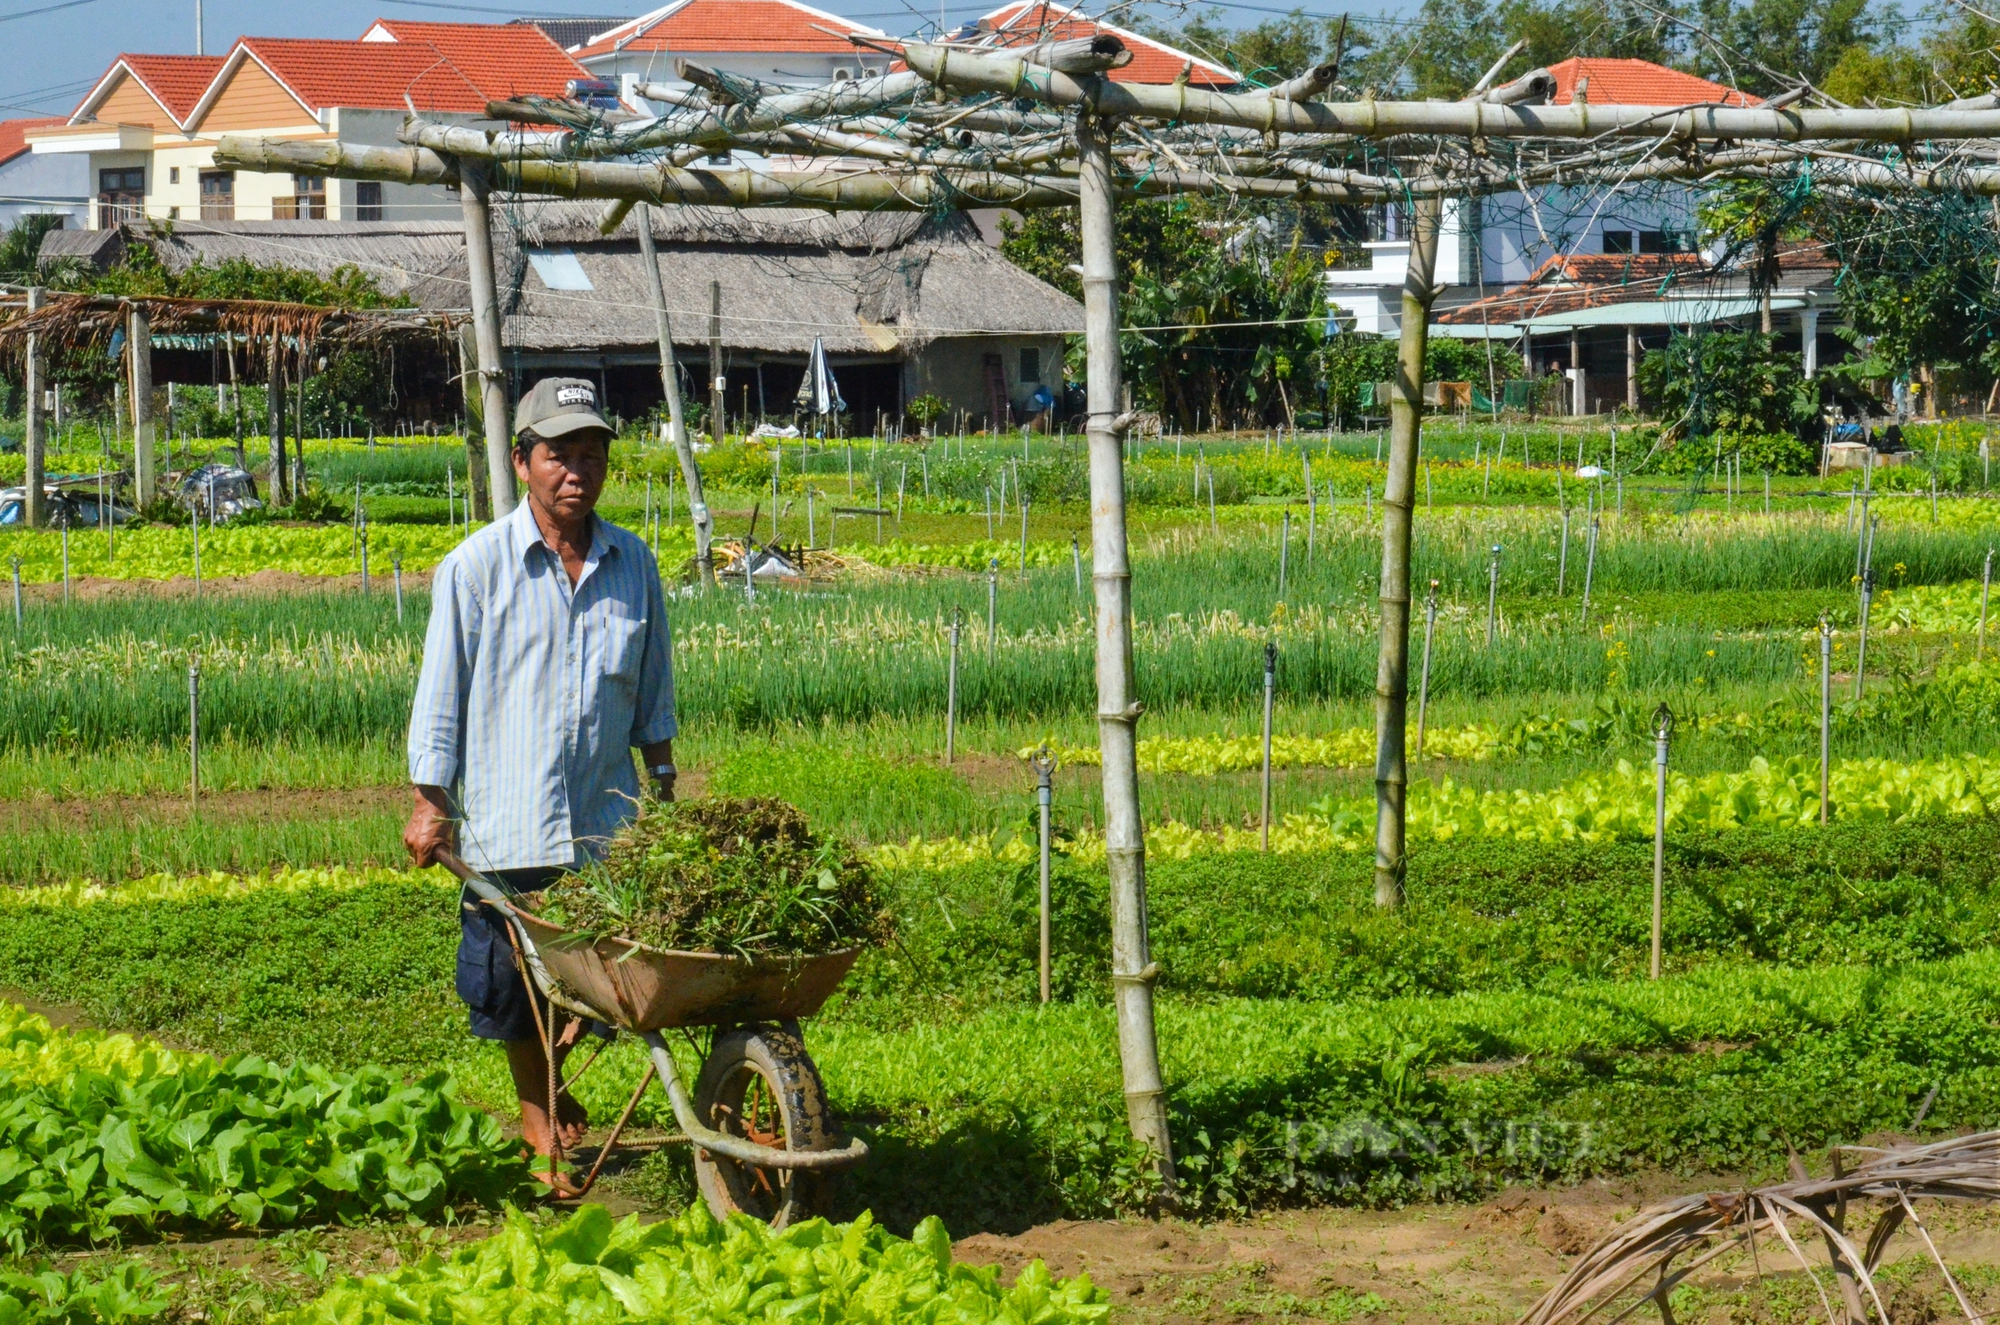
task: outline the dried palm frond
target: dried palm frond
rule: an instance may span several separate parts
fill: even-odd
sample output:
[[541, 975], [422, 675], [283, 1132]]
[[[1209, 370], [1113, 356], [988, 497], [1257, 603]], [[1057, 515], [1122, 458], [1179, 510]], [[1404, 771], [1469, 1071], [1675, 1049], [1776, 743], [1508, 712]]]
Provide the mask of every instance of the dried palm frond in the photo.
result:
[[[1882, 1322], [1890, 1320], [1873, 1278], [1892, 1236], [1906, 1221], [1917, 1231], [1969, 1321], [1980, 1320], [1936, 1249], [1912, 1202], [1919, 1198], [2000, 1200], [2000, 1132], [1984, 1132], [1920, 1146], [1891, 1148], [1841, 1147], [1833, 1151], [1834, 1174], [1825, 1178], [1807, 1178], [1795, 1165], [1793, 1181], [1735, 1192], [1695, 1194], [1664, 1202], [1643, 1211], [1583, 1255], [1567, 1276], [1524, 1316], [1522, 1325], [1578, 1325], [1602, 1316], [1608, 1322], [1622, 1321], [1649, 1303], [1672, 1325], [1668, 1299], [1674, 1287], [1705, 1264], [1762, 1234], [1774, 1238], [1812, 1279], [1827, 1319], [1835, 1325], [1864, 1322], [1869, 1302]], [[1862, 1198], [1889, 1203], [1859, 1248], [1845, 1229], [1849, 1202]], [[1830, 1298], [1796, 1231], [1817, 1235], [1827, 1250], [1840, 1301]], [[1860, 1166], [1846, 1172], [1842, 1157], [1867, 1157]]]

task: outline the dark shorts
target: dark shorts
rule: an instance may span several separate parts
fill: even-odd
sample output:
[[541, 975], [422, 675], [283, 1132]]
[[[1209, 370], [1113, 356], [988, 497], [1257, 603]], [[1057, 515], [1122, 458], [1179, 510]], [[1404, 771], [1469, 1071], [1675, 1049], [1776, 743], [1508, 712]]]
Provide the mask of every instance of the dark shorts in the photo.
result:
[[[548, 1018], [549, 1004], [522, 978], [504, 917], [497, 908], [479, 901], [466, 890], [461, 897], [461, 940], [457, 954], [455, 980], [456, 992], [469, 1009], [471, 1032], [475, 1037], [503, 1041], [539, 1040], [535, 1015]], [[509, 894], [540, 890], [565, 872], [555, 867], [492, 871], [487, 876]]]

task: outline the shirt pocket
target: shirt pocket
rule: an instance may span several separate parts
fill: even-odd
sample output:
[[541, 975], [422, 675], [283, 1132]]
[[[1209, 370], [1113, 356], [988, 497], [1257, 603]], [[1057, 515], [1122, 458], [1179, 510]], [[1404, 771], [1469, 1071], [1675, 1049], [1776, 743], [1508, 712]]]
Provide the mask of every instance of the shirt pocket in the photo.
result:
[[604, 622], [603, 651], [605, 676], [621, 682], [636, 683], [640, 675], [648, 634], [647, 623], [642, 619], [610, 618]]

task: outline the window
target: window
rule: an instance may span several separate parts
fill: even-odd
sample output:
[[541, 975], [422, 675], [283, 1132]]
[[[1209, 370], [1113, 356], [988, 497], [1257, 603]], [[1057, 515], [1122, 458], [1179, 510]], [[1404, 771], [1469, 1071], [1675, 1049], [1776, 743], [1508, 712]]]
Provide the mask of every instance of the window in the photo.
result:
[[1619, 230], [1607, 229], [1602, 232], [1604, 254], [1630, 254], [1636, 251], [1635, 232], [1628, 230]]
[[382, 186], [380, 182], [370, 181], [363, 181], [356, 184], [355, 201], [355, 219], [362, 221], [383, 221]]
[[234, 183], [234, 172], [206, 170], [200, 172], [199, 181], [202, 220], [235, 220]]
[[280, 196], [273, 201], [273, 219], [326, 219], [326, 188], [324, 176], [293, 175], [293, 194], [289, 197]]
[[145, 172], [143, 167], [103, 169], [99, 170], [99, 226], [109, 228], [123, 222], [142, 220], [144, 210]]
[[169, 184], [180, 184], [180, 167], [169, 167]]
[[1042, 380], [1040, 353], [1039, 348], [1025, 348], [1020, 351], [1019, 370], [1019, 381], [1028, 384], [1040, 384]]
[[1640, 231], [1638, 235], [1638, 251], [1643, 254], [1670, 254], [1690, 251], [1687, 236], [1675, 231]]
[[546, 289], [553, 291], [589, 291], [595, 288], [571, 249], [553, 250], [528, 250], [527, 255], [529, 262]]
[[168, 219], [173, 220], [179, 219], [180, 215], [180, 208], [177, 206], [169, 206], [168, 211]]

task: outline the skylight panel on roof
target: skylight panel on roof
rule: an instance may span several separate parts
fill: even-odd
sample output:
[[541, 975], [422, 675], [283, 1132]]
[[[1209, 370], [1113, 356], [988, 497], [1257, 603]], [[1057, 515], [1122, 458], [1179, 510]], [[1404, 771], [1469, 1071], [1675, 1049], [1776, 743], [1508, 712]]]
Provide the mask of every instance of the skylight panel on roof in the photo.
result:
[[594, 287], [571, 249], [528, 250], [527, 255], [530, 263], [545, 287], [551, 291], [593, 291]]

